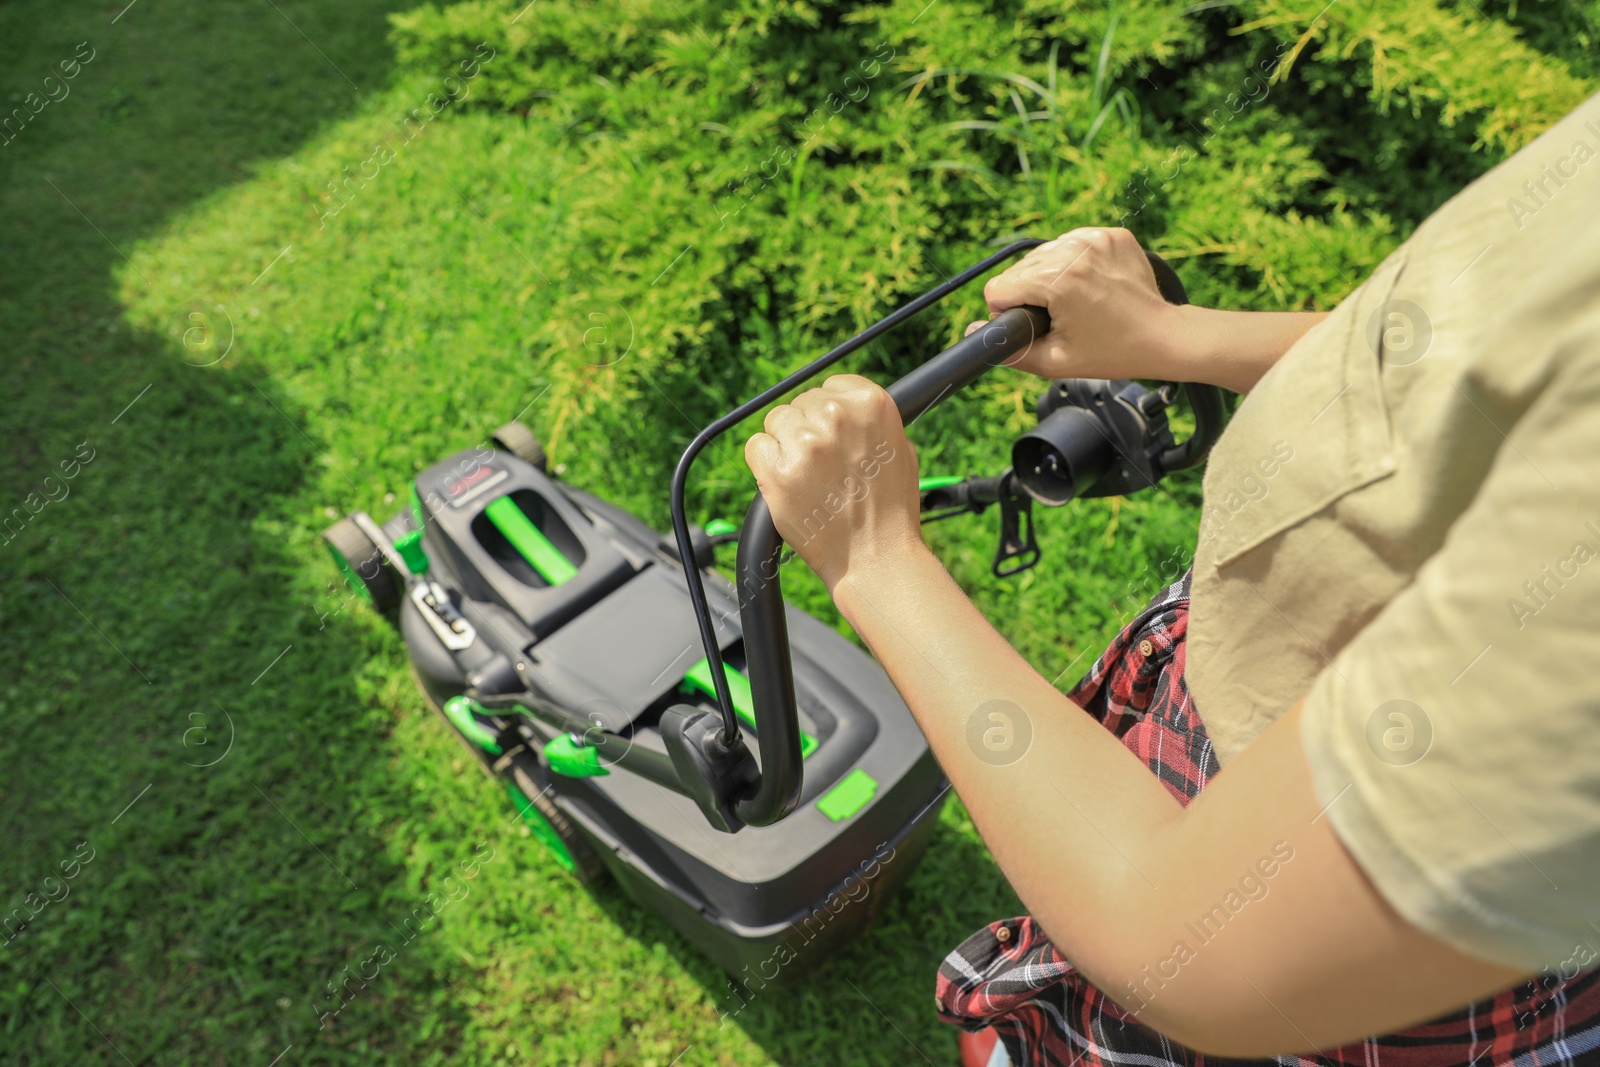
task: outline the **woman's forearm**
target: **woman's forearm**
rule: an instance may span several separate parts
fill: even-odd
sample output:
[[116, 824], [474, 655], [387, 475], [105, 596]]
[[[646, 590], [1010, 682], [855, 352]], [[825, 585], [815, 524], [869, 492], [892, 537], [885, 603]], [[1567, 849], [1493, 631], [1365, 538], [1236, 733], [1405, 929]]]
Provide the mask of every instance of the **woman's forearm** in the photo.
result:
[[1248, 392], [1273, 364], [1308, 331], [1327, 317], [1327, 312], [1253, 312], [1221, 310], [1190, 305], [1177, 310], [1171, 342], [1170, 375], [1176, 379], [1196, 381], [1217, 385], [1241, 393]]
[[930, 552], [918, 548], [854, 565], [834, 586], [834, 600], [886, 667], [1007, 878], [1057, 947], [1094, 983], [1148, 1025], [1184, 1044], [1220, 1055], [1261, 1055], [1337, 1045], [1367, 1033], [1398, 1029], [1506, 987], [1517, 972], [1464, 957], [1409, 926], [1373, 891], [1322, 818], [1299, 740], [1298, 706], [1273, 725], [1188, 807], [1183, 809], [1138, 757], [1025, 662], [976, 610]]
[[[1115, 961], [1138, 958], [1171, 944], [1165, 929], [1151, 946], [1139, 947], [1140, 931], [1164, 926], [1151, 912], [1149, 843], [1183, 810], [1154, 776], [1119, 741], [1041, 676], [989, 625], [929, 551], [920, 548], [894, 560], [853, 569], [833, 590], [838, 606], [885, 666], [1010, 882], [1054, 939], [1115, 995], [1123, 966]], [[1123, 920], [1142, 912], [1141, 924]]]

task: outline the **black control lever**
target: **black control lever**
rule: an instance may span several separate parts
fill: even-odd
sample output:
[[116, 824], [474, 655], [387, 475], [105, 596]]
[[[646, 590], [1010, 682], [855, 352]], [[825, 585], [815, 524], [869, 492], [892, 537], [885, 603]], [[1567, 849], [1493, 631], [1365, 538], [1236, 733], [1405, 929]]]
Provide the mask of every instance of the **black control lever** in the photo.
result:
[[1033, 498], [1022, 487], [1009, 467], [999, 476], [963, 479], [933, 487], [921, 493], [922, 525], [968, 514], [981, 514], [994, 504], [999, 504], [1001, 509], [1000, 539], [991, 569], [995, 577], [1009, 577], [1031, 568], [1039, 562], [1041, 555], [1033, 530], [1032, 511]]
[[991, 570], [995, 577], [1010, 577], [1036, 566], [1042, 556], [1035, 537], [1032, 510], [1033, 498], [1016, 486], [1012, 472], [1008, 471], [1003, 477], [1003, 487], [999, 499], [1001, 519], [999, 542]]

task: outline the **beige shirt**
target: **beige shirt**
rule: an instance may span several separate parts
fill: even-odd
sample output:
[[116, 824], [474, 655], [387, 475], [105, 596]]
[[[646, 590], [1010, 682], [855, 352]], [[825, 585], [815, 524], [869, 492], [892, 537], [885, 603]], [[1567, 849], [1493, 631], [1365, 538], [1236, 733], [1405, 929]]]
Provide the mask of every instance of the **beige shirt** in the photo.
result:
[[1241, 405], [1209, 462], [1192, 594], [1187, 680], [1223, 764], [1288, 707], [1305, 697], [1303, 738], [1320, 798], [1340, 838], [1386, 899], [1408, 920], [1470, 954], [1528, 968], [1576, 969], [1600, 959], [1600, 100], [1599, 95], [1444, 205], [1269, 371]]

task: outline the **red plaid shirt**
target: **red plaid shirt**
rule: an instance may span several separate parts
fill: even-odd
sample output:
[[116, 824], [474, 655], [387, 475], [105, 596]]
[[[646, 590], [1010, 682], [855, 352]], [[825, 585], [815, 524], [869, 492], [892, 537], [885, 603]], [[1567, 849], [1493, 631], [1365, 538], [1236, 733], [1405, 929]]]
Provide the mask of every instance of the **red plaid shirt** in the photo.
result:
[[[1522, 1067], [1600, 1063], [1600, 971], [1587, 971], [1566, 980], [1548, 974], [1433, 1022], [1307, 1056], [1262, 1060], [1209, 1057], [1184, 1048], [1144, 1025], [1089, 983], [1046, 938], [1031, 916], [997, 921], [965, 940], [941, 964], [936, 989], [941, 1018], [969, 1030], [993, 1027], [1015, 1063], [1071, 1067], [1228, 1067], [1271, 1064], [1332, 1065], [1344, 1067], [1480, 1067], [1507, 1063]], [[1218, 773], [1219, 765], [1184, 681], [1189, 575], [1161, 592], [1121, 633], [1069, 696], [1122, 740], [1185, 806]]]

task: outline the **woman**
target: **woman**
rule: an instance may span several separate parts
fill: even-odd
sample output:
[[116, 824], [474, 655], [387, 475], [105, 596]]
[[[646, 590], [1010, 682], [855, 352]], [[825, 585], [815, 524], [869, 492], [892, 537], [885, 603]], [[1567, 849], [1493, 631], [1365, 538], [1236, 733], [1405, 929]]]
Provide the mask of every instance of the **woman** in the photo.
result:
[[[991, 1023], [1019, 1062], [1159, 1063], [1311, 1052], [1337, 1063], [1579, 1063], [1600, 1047], [1600, 989], [1588, 968], [1600, 951], [1600, 564], [1600, 391], [1600, 96], [1442, 206], [1330, 314], [1250, 314], [1165, 305], [1137, 241], [1124, 230], [1078, 229], [1034, 251], [985, 289], [991, 313], [1024, 303], [1048, 307], [1053, 330], [1016, 365], [1036, 375], [1203, 381], [1249, 393], [1210, 458], [1194, 568], [1124, 633], [1068, 699], [1029, 666], [981, 617], [920, 540], [915, 455], [884, 390], [843, 374], [773, 410], [745, 452], [778, 525], [889, 671], [1030, 917], [991, 924], [946, 959], [938, 991], [944, 1015], [971, 1028]], [[895, 456], [837, 522], [802, 533], [799, 519], [885, 443]], [[974, 715], [1030, 741], [1004, 760], [967, 740]]]

